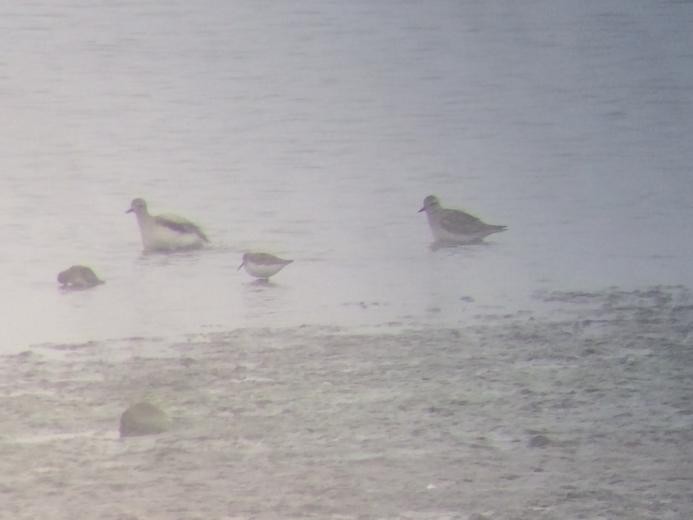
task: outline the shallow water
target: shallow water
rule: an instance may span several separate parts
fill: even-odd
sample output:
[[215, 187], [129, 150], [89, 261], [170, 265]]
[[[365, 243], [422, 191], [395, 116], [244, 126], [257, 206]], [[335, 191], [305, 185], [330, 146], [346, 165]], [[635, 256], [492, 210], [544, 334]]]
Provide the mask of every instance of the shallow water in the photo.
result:
[[[535, 3], [521, 7], [512, 3], [310, 2], [297, 4], [242, 2], [148, 2], [107, 6], [62, 1], [0, 7], [0, 43], [5, 51], [0, 67], [4, 122], [0, 130], [0, 235], [3, 239], [0, 350], [7, 352], [37, 344], [133, 337], [169, 337], [253, 326], [338, 325], [351, 327], [468, 324], [481, 315], [552, 307], [534, 297], [537, 292], [559, 290], [635, 289], [659, 284], [691, 286], [693, 247], [684, 224], [691, 219], [693, 186], [690, 180], [693, 83], [692, 7], [684, 2]], [[198, 222], [214, 241], [211, 249], [191, 254], [143, 257], [134, 217], [123, 214], [133, 197], [146, 197], [153, 212], [177, 212]], [[425, 217], [416, 213], [425, 194], [438, 194], [446, 206], [465, 208], [490, 222], [510, 226], [483, 246], [431, 251]], [[235, 269], [246, 249], [259, 249], [297, 260], [265, 287]], [[61, 293], [54, 276], [73, 263], [89, 264], [108, 283], [91, 291]]]

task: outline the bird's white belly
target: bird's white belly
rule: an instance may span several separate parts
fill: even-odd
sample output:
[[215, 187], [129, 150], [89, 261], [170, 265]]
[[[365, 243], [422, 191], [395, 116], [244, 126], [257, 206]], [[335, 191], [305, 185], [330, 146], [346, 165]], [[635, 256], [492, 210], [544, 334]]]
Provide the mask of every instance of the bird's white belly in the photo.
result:
[[472, 243], [480, 241], [490, 233], [488, 231], [480, 230], [466, 230], [461, 228], [453, 231], [444, 227], [443, 226], [437, 217], [430, 217], [429, 215], [428, 223], [436, 242], [456, 243], [459, 244]]
[[245, 265], [247, 272], [253, 276], [260, 278], [267, 278], [277, 273], [285, 264], [259, 264], [251, 262], [246, 262]]
[[191, 233], [183, 233], [176, 231], [164, 226], [153, 223], [142, 228], [142, 237], [145, 250], [152, 251], [167, 251], [181, 249], [189, 249], [202, 246], [203, 241], [198, 235]]
[[431, 224], [431, 229], [434, 236], [437, 241], [446, 242], [468, 243], [477, 241], [485, 237], [489, 233], [453, 233], [441, 227]]

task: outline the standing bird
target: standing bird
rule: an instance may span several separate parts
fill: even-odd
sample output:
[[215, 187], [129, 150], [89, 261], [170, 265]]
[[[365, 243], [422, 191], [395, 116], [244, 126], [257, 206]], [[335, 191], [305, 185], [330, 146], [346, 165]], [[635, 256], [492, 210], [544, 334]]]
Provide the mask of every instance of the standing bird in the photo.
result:
[[74, 265], [69, 268], [59, 273], [57, 279], [63, 288], [68, 289], [86, 289], [105, 283], [98, 278], [91, 268], [81, 265]]
[[241, 264], [238, 268], [239, 271], [244, 266], [247, 273], [259, 279], [266, 280], [270, 277], [278, 272], [287, 265], [293, 262], [293, 260], [288, 260], [266, 253], [245, 253]]
[[442, 243], [465, 244], [479, 242], [485, 237], [491, 234], [504, 231], [508, 226], [486, 224], [478, 218], [463, 211], [441, 207], [439, 200], [435, 195], [429, 195], [424, 199], [422, 208], [418, 212], [426, 212], [429, 225], [436, 242]]
[[195, 249], [202, 247], [209, 240], [199, 227], [185, 218], [175, 215], [160, 215], [154, 216], [149, 214], [146, 202], [140, 198], [135, 198], [126, 213], [132, 213], [136, 215], [145, 252], [166, 252]]

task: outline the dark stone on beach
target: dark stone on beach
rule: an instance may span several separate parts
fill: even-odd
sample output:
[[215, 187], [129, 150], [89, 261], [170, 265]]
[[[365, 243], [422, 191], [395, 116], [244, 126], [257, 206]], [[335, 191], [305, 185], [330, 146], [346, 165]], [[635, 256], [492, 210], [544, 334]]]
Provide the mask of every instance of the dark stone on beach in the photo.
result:
[[181, 366], [182, 364], [184, 367], [189, 368], [196, 363], [195, 359], [194, 359], [190, 357], [184, 357], [180, 359]]
[[529, 448], [542, 448], [547, 446], [551, 444], [551, 440], [547, 437], [543, 435], [534, 435], [530, 440], [528, 444]]
[[140, 402], [131, 406], [121, 415], [120, 424], [120, 437], [150, 435], [162, 433], [169, 429], [171, 423], [169, 417], [159, 408], [147, 402]]
[[468, 520], [491, 520], [490, 517], [483, 514], [478, 513], [474, 513], [468, 517]]

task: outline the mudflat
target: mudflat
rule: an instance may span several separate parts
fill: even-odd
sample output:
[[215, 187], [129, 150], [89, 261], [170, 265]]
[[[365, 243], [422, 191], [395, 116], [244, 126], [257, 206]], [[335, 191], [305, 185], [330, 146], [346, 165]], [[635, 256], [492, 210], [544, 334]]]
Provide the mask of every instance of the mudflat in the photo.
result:
[[[385, 327], [365, 334], [337, 328], [245, 329], [223, 333], [191, 335], [183, 339], [131, 338], [74, 345], [46, 345], [2, 358], [0, 365], [1, 432], [0, 437], [0, 518], [103, 519], [412, 519], [683, 519], [693, 514], [693, 297], [681, 287], [658, 287], [634, 292], [554, 293], [540, 296], [557, 306], [552, 318], [525, 313], [491, 316], [467, 327], [448, 329]], [[144, 400], [157, 405], [172, 418], [172, 428], [164, 434], [119, 438], [119, 415], [132, 404]]]

